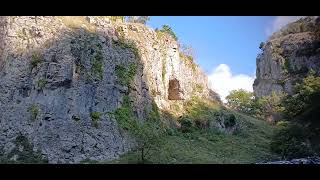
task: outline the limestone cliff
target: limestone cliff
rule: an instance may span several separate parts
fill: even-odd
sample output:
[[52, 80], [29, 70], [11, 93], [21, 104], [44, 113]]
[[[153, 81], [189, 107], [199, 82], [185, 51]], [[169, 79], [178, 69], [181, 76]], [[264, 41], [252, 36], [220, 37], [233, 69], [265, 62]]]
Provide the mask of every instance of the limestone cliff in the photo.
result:
[[261, 45], [262, 53], [258, 55], [256, 63], [257, 64], [256, 77], [253, 87], [255, 95], [258, 97], [269, 95], [273, 91], [280, 92], [284, 92], [291, 94], [295, 83], [299, 81], [308, 74], [311, 68], [320, 76], [320, 17], [306, 17], [290, 24], [289, 24], [278, 32], [274, 33], [267, 42]]
[[170, 110], [171, 104], [184, 102], [193, 96], [200, 96], [204, 98], [214, 98], [215, 93], [209, 90], [207, 76], [189, 58], [180, 53], [178, 43], [167, 34], [155, 31], [142, 24], [115, 22], [106, 17], [0, 17], [0, 147], [4, 154], [9, 154], [18, 147], [17, 137], [23, 137], [33, 146], [33, 151], [37, 151], [51, 163], [70, 163], [79, 162], [85, 159], [98, 160], [112, 160], [127, 152], [134, 147], [134, 142], [127, 132], [118, 127], [117, 122], [109, 113], [122, 106], [124, 97], [128, 96], [133, 104], [133, 109], [136, 117], [142, 121], [155, 103], [161, 110]]

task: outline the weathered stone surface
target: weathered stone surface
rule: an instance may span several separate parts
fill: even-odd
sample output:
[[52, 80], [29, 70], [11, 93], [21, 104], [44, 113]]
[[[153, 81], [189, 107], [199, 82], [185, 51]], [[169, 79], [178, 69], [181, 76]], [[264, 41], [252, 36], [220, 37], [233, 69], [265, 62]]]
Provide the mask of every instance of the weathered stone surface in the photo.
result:
[[235, 115], [231, 113], [223, 111], [222, 111], [215, 113], [215, 121], [210, 121], [209, 123], [209, 127], [215, 129], [217, 129], [222, 132], [230, 134], [234, 133], [237, 128], [238, 128], [238, 124], [237, 124]]
[[258, 97], [269, 95], [272, 91], [279, 92], [284, 92], [289, 94], [293, 94], [293, 88], [296, 82], [297, 82], [307, 75], [310, 69], [313, 69], [320, 76], [320, 23], [319, 24], [320, 17], [308, 17], [297, 22], [289, 24], [287, 27], [276, 33], [268, 40], [262, 48], [262, 53], [257, 56], [257, 63], [256, 78], [253, 86], [254, 94]]
[[[152, 102], [156, 103], [160, 109], [169, 109], [172, 102], [168, 99], [169, 80], [176, 79], [179, 83], [179, 91], [184, 93], [182, 99], [187, 100], [194, 95], [210, 98], [216, 98], [214, 93], [208, 89], [207, 76], [197, 67], [191, 66], [180, 59], [177, 42], [167, 35], [159, 37], [155, 31], [141, 24], [111, 23], [108, 18], [90, 17], [76, 17], [69, 19], [57, 17], [0, 17], [0, 146], [8, 155], [14, 146], [14, 139], [20, 134], [27, 138], [34, 147], [51, 163], [76, 163], [86, 159], [95, 160], [112, 160], [134, 148], [134, 141], [126, 132], [119, 128], [116, 121], [108, 112], [113, 112], [122, 105], [124, 96], [128, 94], [132, 102], [135, 114], [140, 120], [146, 117], [145, 109], [150, 110]], [[116, 69], [117, 65], [123, 67], [127, 70], [131, 68], [130, 64], [137, 64], [136, 71], [130, 84], [123, 84], [123, 79], [119, 78]], [[98, 122], [94, 123], [89, 114], [93, 112], [98, 112], [102, 114]], [[195, 92], [196, 82], [203, 87], [201, 92]]]

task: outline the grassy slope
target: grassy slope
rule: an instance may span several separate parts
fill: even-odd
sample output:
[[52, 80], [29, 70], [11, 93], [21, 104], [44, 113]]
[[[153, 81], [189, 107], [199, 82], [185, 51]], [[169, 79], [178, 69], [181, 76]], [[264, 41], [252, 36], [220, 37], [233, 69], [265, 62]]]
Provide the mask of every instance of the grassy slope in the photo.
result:
[[[147, 157], [150, 163], [164, 163], [168, 164], [191, 163], [198, 163], [202, 164], [209, 163], [215, 163], [220, 164], [224, 163], [228, 164], [237, 163], [253, 163], [261, 161], [265, 161], [276, 157], [270, 152], [270, 141], [273, 129], [272, 126], [261, 120], [258, 120], [248, 116], [234, 112], [237, 118], [237, 123], [240, 124], [240, 131], [232, 135], [218, 132], [218, 131], [206, 129], [199, 129], [189, 133], [183, 133], [177, 130], [166, 137], [166, 143], [162, 145], [160, 149], [156, 150], [152, 150], [151, 155]], [[207, 118], [206, 115], [210, 115], [212, 112], [221, 110], [214, 104], [207, 104], [207, 106], [199, 106], [199, 103], [191, 103], [189, 102], [186, 109], [189, 109], [189, 117], [196, 118], [200, 116]], [[140, 156], [139, 152], [132, 152], [110, 163], [138, 163]], [[196, 112], [202, 112], [200, 114]]]

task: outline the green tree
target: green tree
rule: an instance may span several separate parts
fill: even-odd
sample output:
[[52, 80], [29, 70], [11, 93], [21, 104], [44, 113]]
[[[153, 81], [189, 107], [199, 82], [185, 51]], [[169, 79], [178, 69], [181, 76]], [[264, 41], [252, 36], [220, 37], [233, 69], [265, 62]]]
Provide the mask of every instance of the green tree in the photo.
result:
[[163, 133], [156, 125], [158, 125], [153, 122], [146, 122], [142, 124], [139, 124], [135, 130], [134, 134], [136, 138], [136, 140], [138, 147], [137, 149], [140, 151], [141, 163], [145, 163], [147, 159], [151, 154], [149, 154], [160, 148], [161, 144], [163, 144], [165, 139]]
[[170, 35], [176, 40], [178, 40], [178, 38], [174, 32], [173, 32], [172, 28], [168, 25], [164, 25], [163, 24], [162, 29], [160, 29], [160, 32], [162, 32], [166, 33]]
[[141, 160], [139, 161], [144, 164], [148, 158], [152, 153], [152, 152], [156, 152], [165, 141], [164, 134], [165, 136], [165, 131], [162, 127], [162, 122], [160, 119], [160, 115], [157, 108], [157, 104], [152, 104], [152, 109], [149, 113], [147, 118], [144, 120], [138, 120], [134, 114], [132, 105], [130, 100], [128, 96], [125, 96], [123, 101], [123, 106], [117, 109], [113, 114], [119, 125], [122, 129], [127, 130], [129, 134], [133, 136], [135, 139], [136, 144], [136, 148], [140, 153]]
[[287, 159], [304, 157], [305, 156], [312, 155], [313, 151], [309, 144], [307, 143], [308, 135], [308, 131], [300, 125], [296, 123], [289, 122], [283, 121], [279, 121], [276, 126], [274, 135], [271, 138], [271, 151], [281, 156], [282, 159]]
[[291, 118], [303, 112], [309, 107], [317, 104], [317, 100], [319, 99], [320, 89], [320, 77], [315, 77], [315, 72], [311, 70], [309, 74], [306, 78], [303, 79], [302, 83], [296, 85], [294, 89], [294, 95], [287, 97], [285, 101], [284, 99], [283, 106], [285, 107], [285, 111], [284, 111], [287, 116]]
[[240, 90], [232, 90], [228, 96], [226, 97], [227, 103], [228, 106], [238, 111], [246, 113], [251, 113], [253, 110], [253, 103], [254, 97], [252, 92], [249, 92], [243, 89], [238, 89]]
[[266, 96], [263, 97], [256, 100], [255, 103], [254, 107], [256, 108], [259, 115], [262, 116], [273, 114], [283, 113], [284, 109], [283, 105], [282, 107], [282, 102], [283, 100], [286, 96], [286, 94], [282, 92], [278, 92], [272, 91], [270, 95]]

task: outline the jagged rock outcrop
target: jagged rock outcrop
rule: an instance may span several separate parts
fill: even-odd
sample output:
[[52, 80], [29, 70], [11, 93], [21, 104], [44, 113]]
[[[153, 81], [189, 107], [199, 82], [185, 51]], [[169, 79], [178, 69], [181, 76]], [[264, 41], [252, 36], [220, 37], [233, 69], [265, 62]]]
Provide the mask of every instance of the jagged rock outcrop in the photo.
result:
[[108, 114], [122, 106], [124, 97], [128, 96], [133, 105], [133, 110], [136, 117], [142, 121], [151, 110], [153, 102], [161, 109], [169, 110], [173, 101], [185, 101], [194, 96], [200, 96], [206, 98], [213, 98], [216, 94], [209, 90], [206, 75], [196, 65], [181, 54], [177, 42], [167, 34], [157, 32], [141, 24], [113, 22], [108, 18], [102, 17], [0, 17], [0, 148], [4, 154], [11, 154], [13, 159], [18, 158], [11, 153], [17, 147], [17, 137], [25, 137], [33, 147], [34, 152], [38, 152], [51, 163], [76, 163], [86, 159], [97, 160], [112, 160], [134, 148], [134, 141], [127, 133], [119, 127], [114, 117]]
[[260, 97], [268, 95], [273, 91], [278, 92], [284, 92], [292, 95], [293, 88], [296, 82], [299, 82], [302, 78], [306, 76], [311, 69], [315, 71], [317, 75], [320, 75], [320, 17], [306, 17], [288, 25], [278, 32], [273, 34], [266, 43], [261, 45], [262, 53], [258, 55], [256, 65], [257, 63], [256, 78], [253, 87], [255, 96]]

